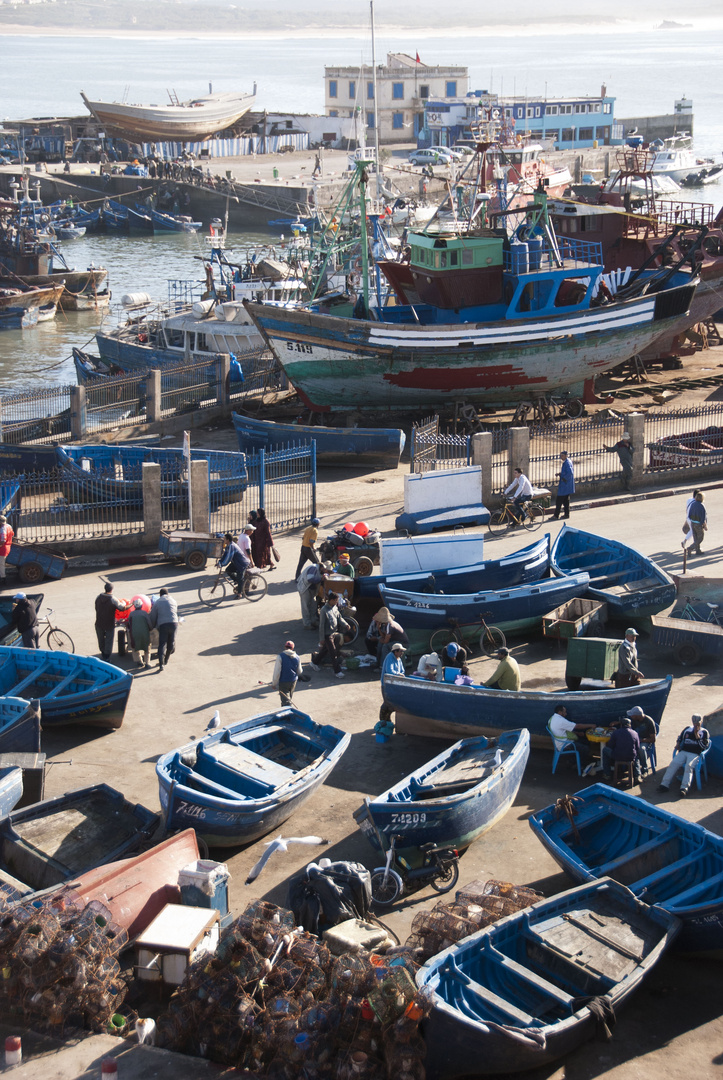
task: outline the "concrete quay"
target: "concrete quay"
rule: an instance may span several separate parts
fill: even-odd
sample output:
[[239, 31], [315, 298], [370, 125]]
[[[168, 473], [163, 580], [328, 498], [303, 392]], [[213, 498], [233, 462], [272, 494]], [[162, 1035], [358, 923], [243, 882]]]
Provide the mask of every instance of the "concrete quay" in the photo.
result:
[[[303, 629], [294, 577], [300, 536], [279, 538], [280, 564], [269, 576], [269, 594], [258, 604], [231, 600], [210, 611], [198, 601], [199, 575], [167, 563], [139, 562], [106, 570], [69, 571], [64, 580], [43, 583], [46, 604], [54, 608], [56, 621], [74, 637], [77, 651], [96, 654], [93, 602], [108, 577], [121, 598], [169, 587], [184, 618], [175, 653], [165, 671], [141, 671], [135, 678], [123, 727], [114, 733], [68, 728], [44, 734], [42, 747], [48, 756], [47, 796], [105, 780], [130, 798], [158, 810], [155, 764], [159, 754], [202, 734], [216, 708], [226, 723], [278, 708], [280, 699], [270, 685], [275, 655], [291, 637], [305, 663], [316, 642], [316, 633]], [[294, 847], [274, 857], [251, 888], [242, 883], [264, 849], [263, 839], [247, 847], [213, 852], [231, 870], [230, 901], [235, 915], [259, 895], [284, 905], [290, 877], [318, 856], [358, 860], [371, 868], [378, 861], [354, 824], [352, 814], [367, 794], [376, 794], [440, 751], [443, 742], [415, 736], [397, 736], [381, 747], [371, 735], [381, 700], [379, 682], [371, 672], [357, 671], [338, 681], [326, 666], [296, 691], [295, 704], [318, 720], [338, 725], [352, 734], [350, 749], [327, 783], [279, 830], [283, 836], [317, 834], [329, 841], [319, 849]], [[719, 1072], [723, 1039], [719, 960], [671, 956], [664, 958], [621, 1015], [611, 1043], [589, 1043], [563, 1062], [528, 1075], [534, 1080], [680, 1080], [692, 1073], [706, 1080]], [[571, 885], [535, 839], [525, 820], [533, 810], [587, 785], [564, 760], [552, 777], [550, 751], [533, 749], [518, 798], [504, 819], [461, 857], [460, 882], [492, 877], [534, 886], [549, 896]], [[629, 541], [673, 572], [682, 569], [680, 542], [686, 491], [596, 504], [573, 503], [571, 524]], [[353, 470], [329, 470], [320, 476], [319, 505], [322, 537], [350, 519], [367, 521], [391, 536], [403, 499], [403, 469], [368, 474]], [[647, 677], [675, 676], [657, 747], [659, 767], [667, 766], [676, 736], [694, 711], [709, 715], [722, 708], [719, 666], [707, 661], [695, 669], [678, 667], [643, 635], [640, 644], [641, 666]], [[109, 1036], [95, 1036], [23, 1064], [19, 1077], [98, 1076]], [[563, 684], [565, 651], [555, 643], [531, 634], [510, 640], [522, 670], [523, 686], [553, 689]], [[635, 792], [719, 833], [723, 831], [723, 782], [711, 779], [700, 792], [693, 788], [686, 801], [656, 791], [656, 780], [648, 780]], [[688, 570], [716, 575], [723, 559], [723, 489], [710, 488], [706, 500], [710, 522], [703, 556], [692, 560]], [[404, 941], [416, 912], [437, 902], [438, 895], [429, 889], [408, 896], [384, 920]], [[119, 1076], [170, 1076], [157, 1053], [134, 1071], [126, 1043], [120, 1041]], [[497, 557], [522, 547], [530, 538], [515, 534], [486, 540], [488, 553]], [[199, 1077], [202, 1063], [175, 1059], [176, 1075]], [[473, 674], [484, 679], [492, 673], [492, 660], [474, 659]], [[129, 655], [113, 661], [133, 671]], [[622, 635], [624, 627], [610, 626], [610, 636]], [[561, 523], [545, 524], [554, 537]]]

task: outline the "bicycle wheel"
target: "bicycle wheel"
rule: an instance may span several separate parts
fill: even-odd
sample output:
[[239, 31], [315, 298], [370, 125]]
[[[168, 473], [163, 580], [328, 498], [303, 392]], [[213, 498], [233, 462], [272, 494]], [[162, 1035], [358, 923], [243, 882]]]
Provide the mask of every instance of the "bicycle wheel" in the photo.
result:
[[252, 602], [258, 601], [266, 595], [268, 588], [268, 583], [266, 578], [262, 574], [251, 572], [247, 572], [244, 577], [242, 589], [242, 593], [245, 598]]
[[493, 512], [488, 523], [489, 531], [494, 534], [503, 534], [511, 527], [512, 521], [509, 514], [506, 509]]
[[581, 399], [573, 398], [565, 401], [561, 407], [567, 417], [571, 419], [575, 419], [579, 418], [583, 415], [584, 405]]
[[439, 862], [440, 866], [440, 875], [431, 881], [432, 888], [439, 893], [445, 893], [452, 890], [457, 883], [459, 876], [459, 867], [457, 858], [449, 852], [446, 858], [440, 858]]
[[349, 645], [356, 641], [359, 633], [359, 625], [355, 618], [348, 615], [344, 614], [344, 618], [350, 628], [343, 636], [344, 645]]
[[199, 599], [209, 607], [215, 607], [219, 605], [231, 591], [230, 583], [222, 578], [215, 576], [206, 578], [202, 581], [199, 587], [198, 592]]
[[448, 644], [453, 643], [459, 644], [459, 640], [455, 631], [447, 628], [442, 628], [432, 633], [430, 640], [430, 650], [439, 654], [445, 649]]
[[55, 651], [62, 651], [70, 653], [75, 653], [74, 643], [69, 634], [61, 630], [54, 628], [48, 632], [46, 640], [48, 649]]
[[394, 903], [403, 893], [403, 881], [397, 872], [391, 869], [379, 868], [373, 871], [371, 875], [371, 893], [373, 903], [380, 907], [387, 907]]
[[480, 650], [489, 656], [495, 656], [500, 648], [506, 647], [506, 639], [504, 634], [499, 628], [492, 626], [486, 626], [480, 636]]
[[535, 531], [540, 528], [544, 520], [544, 510], [539, 506], [532, 503], [525, 507], [526, 512], [526, 516], [523, 522], [523, 527], [530, 531]]

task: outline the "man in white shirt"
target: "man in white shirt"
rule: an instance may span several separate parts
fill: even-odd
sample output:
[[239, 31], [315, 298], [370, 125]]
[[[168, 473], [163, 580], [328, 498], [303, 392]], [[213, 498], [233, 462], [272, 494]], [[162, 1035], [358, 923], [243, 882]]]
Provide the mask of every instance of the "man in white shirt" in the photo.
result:
[[552, 736], [556, 750], [561, 751], [573, 744], [580, 752], [583, 758], [590, 759], [583, 770], [583, 776], [594, 770], [595, 765], [586, 740], [576, 740], [577, 733], [583, 733], [595, 727], [595, 724], [577, 724], [568, 718], [567, 710], [564, 705], [560, 705], [548, 722], [548, 728]]
[[530, 481], [519, 467], [514, 470], [515, 476], [512, 483], [505, 490], [505, 495], [510, 495], [514, 503], [520, 509], [521, 513], [520, 521], [524, 520], [526, 516], [523, 504], [532, 498], [533, 490], [532, 485]]

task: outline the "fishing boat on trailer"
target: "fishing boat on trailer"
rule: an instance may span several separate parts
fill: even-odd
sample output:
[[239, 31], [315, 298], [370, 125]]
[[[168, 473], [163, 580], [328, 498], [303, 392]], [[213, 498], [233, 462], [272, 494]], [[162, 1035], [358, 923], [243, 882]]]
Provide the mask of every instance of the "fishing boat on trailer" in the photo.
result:
[[421, 593], [469, 593], [489, 589], [499, 590], [539, 581], [549, 574], [550, 538], [548, 534], [543, 538], [512, 554], [498, 559], [487, 559], [471, 565], [453, 566], [431, 570], [420, 570], [357, 577], [355, 584], [355, 594], [361, 598], [379, 598], [381, 586], [399, 591]]
[[341, 428], [272, 422], [231, 413], [241, 452], [279, 448], [294, 443], [316, 441], [316, 459], [318, 465], [347, 467], [354, 466], [383, 469], [397, 467], [407, 439], [402, 429], [353, 427]]
[[456, 738], [480, 734], [496, 735], [524, 724], [530, 733], [532, 745], [548, 749], [552, 746], [546, 723], [562, 704], [577, 723], [587, 723], [606, 728], [636, 704], [660, 724], [672, 684], [672, 676], [646, 682], [630, 688], [554, 692], [539, 690], [506, 691], [491, 689], [478, 684], [463, 686], [453, 685], [459, 669], [445, 667], [443, 682], [430, 682], [425, 679], [384, 674], [382, 681], [382, 691], [385, 704], [396, 713], [396, 729], [402, 733], [448, 738]]
[[380, 839], [386, 838], [386, 847], [392, 834], [400, 838], [395, 849], [403, 854], [406, 848], [415, 849], [427, 843], [464, 850], [503, 817], [516, 798], [529, 755], [530, 743], [529, 732], [524, 728], [506, 732], [498, 738], [478, 737], [459, 741], [375, 798], [367, 798], [353, 816], [374, 849], [381, 850]]
[[0, 753], [40, 753], [41, 741], [40, 709], [38, 700], [31, 701], [9, 696], [1, 696], [0, 701]]
[[478, 640], [482, 629], [480, 618], [506, 632], [514, 633], [540, 626], [544, 614], [578, 596], [584, 595], [589, 585], [589, 576], [584, 570], [568, 576], [530, 582], [513, 588], [489, 589], [475, 593], [456, 594], [411, 592], [392, 589], [381, 583], [379, 590], [383, 603], [404, 628], [409, 638], [409, 648], [413, 654], [427, 651], [432, 633], [441, 629], [454, 630], [461, 638]]
[[700, 825], [686, 820], [660, 806], [654, 806], [628, 793], [595, 783], [571, 797], [570, 816], [555, 804], [534, 813], [529, 820], [533, 832], [559, 865], [575, 882], [588, 882], [603, 877], [610, 877], [625, 884], [638, 898], [664, 909], [681, 920], [683, 925], [677, 947], [688, 952], [714, 952], [723, 956], [723, 838]]
[[236, 846], [257, 839], [282, 823], [325, 781], [348, 747], [351, 736], [335, 727], [317, 724], [307, 715], [292, 707], [233, 724], [161, 756], [156, 766], [160, 801], [167, 829], [192, 827], [212, 847]]
[[159, 816], [141, 805], [131, 803], [118, 791], [104, 784], [83, 788], [13, 811], [0, 821], [0, 862], [3, 871], [34, 891], [59, 884], [111, 861], [122, 858], [146, 843], [157, 828]]
[[676, 588], [673, 579], [651, 559], [624, 543], [580, 530], [565, 524], [553, 543], [551, 551], [551, 566], [554, 573], [560, 576], [588, 572], [591, 580], [586, 595], [608, 605], [609, 618], [626, 621], [645, 618], [659, 613], [668, 614], [676, 601]]
[[[503, 226], [490, 226], [472, 214], [463, 226], [409, 233], [409, 263], [420, 304], [377, 307], [365, 282], [357, 318], [328, 314], [319, 302], [289, 310], [247, 301], [245, 306], [305, 404], [316, 412], [358, 407], [435, 407], [463, 396], [468, 402], [513, 402], [529, 395], [531, 386], [540, 394], [577, 384], [612, 367], [665, 332], [671, 320], [689, 310], [698, 279], [683, 269], [639, 270], [610, 299], [598, 289], [603, 267], [601, 247], [573, 237], [557, 238], [550, 225], [545, 193], [535, 192], [524, 226], [526, 242]], [[363, 168], [358, 165], [355, 179], [363, 209], [367, 191]]]
[[42, 710], [42, 724], [45, 729], [68, 724], [118, 729], [122, 724], [133, 680], [132, 675], [97, 658], [46, 650], [23, 649], [15, 647], [0, 646], [0, 695], [16, 698], [38, 699]]
[[0, 818], [6, 816], [15, 806], [23, 795], [23, 777], [21, 768], [14, 766], [0, 767]]
[[575, 888], [503, 918], [429, 959], [416, 974], [417, 986], [431, 993], [431, 1013], [424, 1023], [427, 1074], [446, 1080], [473, 1075], [521, 1072], [553, 1061], [593, 1038], [607, 1012], [612, 1019], [677, 937], [681, 924], [671, 913], [638, 901], [626, 887], [607, 878]]

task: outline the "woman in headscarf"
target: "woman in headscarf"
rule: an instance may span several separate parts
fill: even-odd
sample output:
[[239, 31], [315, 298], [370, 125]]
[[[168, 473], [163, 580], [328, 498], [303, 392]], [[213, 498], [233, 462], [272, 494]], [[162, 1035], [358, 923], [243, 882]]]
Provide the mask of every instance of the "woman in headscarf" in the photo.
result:
[[256, 516], [254, 523], [256, 527], [251, 539], [253, 560], [257, 568], [271, 570], [276, 568], [272, 558], [273, 539], [270, 528], [264, 509], [260, 508], [255, 512]]

